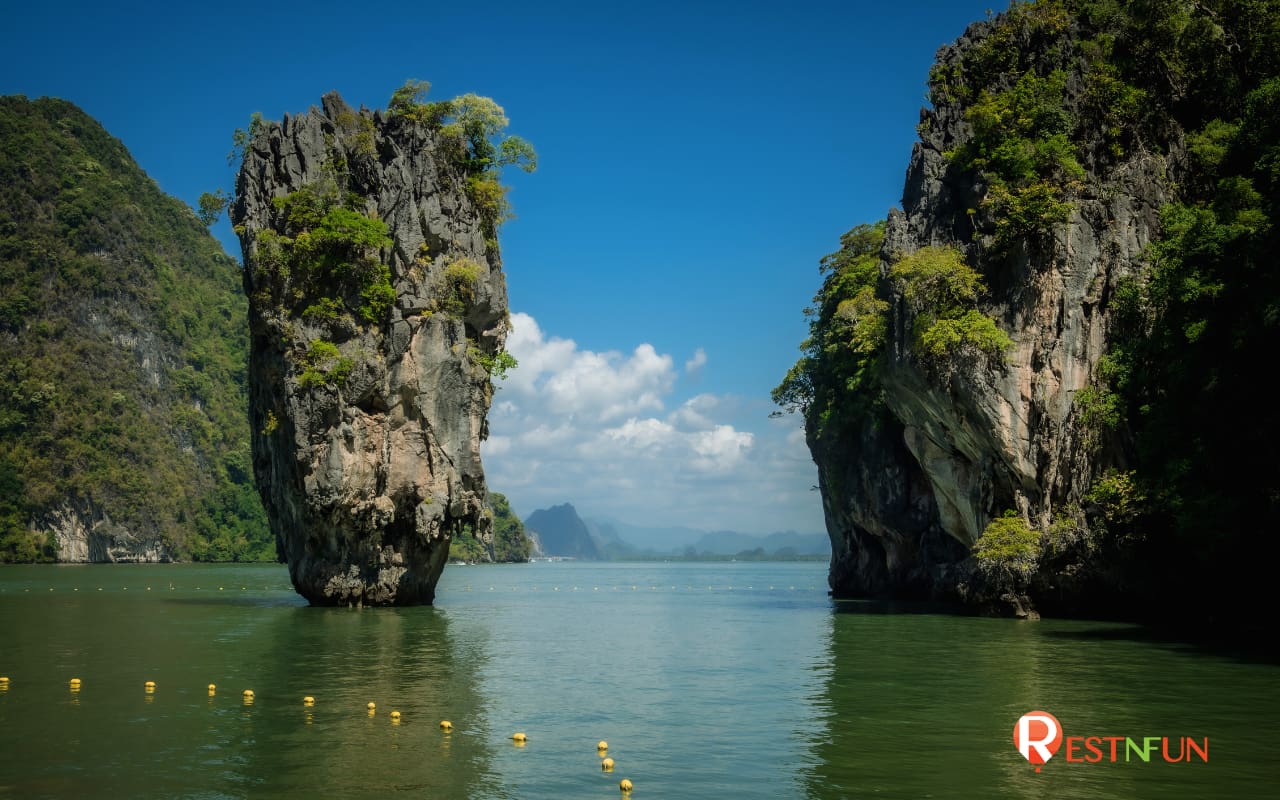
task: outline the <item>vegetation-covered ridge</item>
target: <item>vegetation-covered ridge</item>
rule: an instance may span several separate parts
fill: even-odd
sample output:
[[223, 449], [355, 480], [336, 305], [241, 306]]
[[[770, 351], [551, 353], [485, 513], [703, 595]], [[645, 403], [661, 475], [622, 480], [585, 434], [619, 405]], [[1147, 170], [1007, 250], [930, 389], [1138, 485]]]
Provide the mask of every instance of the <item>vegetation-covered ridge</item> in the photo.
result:
[[176, 559], [261, 560], [275, 555], [253, 482], [246, 412], [246, 305], [237, 264], [224, 254], [187, 206], [163, 194], [119, 142], [75, 106], [59, 99], [0, 98], [0, 561], [46, 560], [58, 557], [51, 514], [69, 512], [87, 525], [99, 522], [106, 546]]
[[[942, 154], [940, 176], [908, 175], [942, 192], [917, 201], [910, 229], [863, 225], [842, 237], [842, 251], [826, 258], [802, 358], [774, 393], [781, 406], [804, 412], [831, 508], [856, 470], [835, 469], [835, 454], [873, 464], [856, 446], [880, 429], [901, 441], [905, 422], [917, 462], [928, 437], [960, 443], [955, 463], [989, 471], [985, 530], [958, 569], [922, 567], [972, 599], [1019, 595], [1042, 607], [1141, 614], [1264, 615], [1276, 602], [1264, 596], [1280, 518], [1280, 469], [1271, 452], [1280, 440], [1280, 411], [1258, 384], [1280, 340], [1280, 228], [1280, 3], [1275, 0], [1034, 0], [969, 29], [955, 47], [944, 48], [928, 79], [932, 108], [922, 114], [922, 145]], [[951, 397], [960, 427], [983, 417], [969, 402], [1001, 400], [990, 372], [1013, 336], [1024, 358], [1041, 358], [1072, 314], [1104, 321], [1102, 355], [1076, 356], [1087, 376], [1059, 420], [1038, 416], [1057, 407], [1031, 400], [1030, 437], [1054, 437], [1058, 463], [1041, 486], [1024, 488], [1027, 473], [981, 463], [981, 431], [922, 430], [920, 379], [936, 397]], [[949, 314], [924, 313], [904, 279], [922, 272], [900, 266], [904, 235], [934, 262], [973, 268], [941, 283], [952, 298], [974, 297]], [[1086, 307], [1060, 309], [1057, 332], [1025, 328], [1036, 322], [1024, 297], [1066, 285], [1081, 267], [1100, 276], [1082, 291]], [[1096, 242], [1123, 242], [1121, 224], [1150, 213], [1152, 242], [1131, 257], [1105, 250], [1080, 264], [1074, 227], [1091, 226]], [[965, 509], [970, 489], [959, 472], [942, 498], [937, 473], [928, 473], [941, 514]], [[1035, 362], [1018, 367], [1038, 381]]]

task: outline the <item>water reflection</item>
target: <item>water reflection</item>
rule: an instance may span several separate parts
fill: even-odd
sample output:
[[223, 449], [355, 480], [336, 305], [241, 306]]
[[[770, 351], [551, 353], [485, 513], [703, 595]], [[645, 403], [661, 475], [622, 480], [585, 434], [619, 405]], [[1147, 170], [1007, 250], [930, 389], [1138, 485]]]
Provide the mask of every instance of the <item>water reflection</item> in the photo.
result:
[[[12, 678], [0, 699], [0, 795], [19, 797], [348, 797], [410, 791], [425, 797], [503, 797], [484, 768], [493, 759], [487, 743], [486, 702], [473, 675], [486, 661], [482, 629], [455, 636], [446, 615], [435, 609], [315, 609], [301, 606], [273, 572], [269, 588], [209, 590], [206, 571], [173, 569], [176, 591], [74, 591], [87, 573], [45, 569], [38, 576], [56, 587], [53, 596], [7, 590], [0, 597], [0, 673]], [[169, 573], [159, 567], [145, 576], [156, 585], [167, 585]], [[455, 723], [454, 733], [445, 736], [437, 724], [447, 717]], [[78, 692], [67, 686], [72, 675], [84, 678]], [[379, 711], [370, 718], [363, 707], [375, 700]], [[390, 723], [393, 709], [403, 714], [399, 724]], [[256, 575], [255, 568], [242, 568], [240, 575]]]
[[[1100, 624], [1063, 621], [1026, 622], [916, 613], [886, 614], [883, 606], [840, 603], [832, 613], [829, 678], [816, 702], [824, 722], [805, 793], [815, 800], [866, 796], [1032, 798], [1049, 796], [1102, 798], [1222, 796], [1250, 786], [1263, 795], [1279, 776], [1256, 733], [1258, 724], [1275, 726], [1274, 668], [1154, 645], [1132, 626], [1112, 626], [1113, 632], [1099, 636]], [[1012, 743], [1013, 726], [1021, 714], [1043, 708], [1058, 717], [1068, 734], [1143, 736], [1204, 735], [1220, 744], [1210, 764], [1119, 763], [1115, 764], [1068, 764], [1065, 745], [1038, 775]]]
[[[431, 797], [471, 797], [500, 795], [487, 781], [485, 765], [492, 760], [486, 740], [486, 707], [472, 673], [483, 666], [483, 648], [464, 645], [451, 635], [448, 617], [436, 609], [359, 609], [297, 608], [278, 615], [263, 635], [270, 645], [259, 673], [267, 678], [263, 690], [278, 699], [270, 711], [254, 709], [252, 746], [242, 749], [248, 763], [234, 767], [237, 774], [255, 775], [255, 793], [271, 796], [365, 796], [410, 790]], [[452, 733], [442, 732], [438, 723], [446, 718], [458, 725]], [[304, 696], [314, 697], [314, 705], [303, 704]], [[401, 716], [393, 723], [392, 712]]]

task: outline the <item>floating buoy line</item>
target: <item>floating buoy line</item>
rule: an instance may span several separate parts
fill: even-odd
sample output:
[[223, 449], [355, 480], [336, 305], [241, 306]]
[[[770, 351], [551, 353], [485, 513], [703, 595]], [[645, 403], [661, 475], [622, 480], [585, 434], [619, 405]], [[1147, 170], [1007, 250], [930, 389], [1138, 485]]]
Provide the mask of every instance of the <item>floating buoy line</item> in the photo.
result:
[[[815, 585], [768, 585], [757, 589], [753, 584], [744, 586], [735, 584], [695, 586], [661, 585], [654, 584], [646, 586], [626, 584], [604, 587], [611, 592], [634, 591], [691, 593], [706, 592], [811, 592], [820, 591], [825, 595], [828, 589]], [[512, 585], [508, 587], [487, 586], [482, 588], [468, 585], [454, 587], [444, 586], [437, 587], [437, 595], [448, 594], [452, 592], [469, 593], [482, 591], [491, 592], [529, 592], [550, 591], [555, 593], [566, 592], [583, 592], [586, 588], [577, 586], [530, 586]], [[591, 592], [600, 592], [603, 588], [593, 585]]]
[[[762, 591], [774, 592], [821, 591], [825, 596], [826, 588], [815, 585], [768, 585], [757, 590], [753, 585], [690, 585], [680, 586], [620, 584], [608, 587], [592, 586], [591, 592], [612, 591], [686, 592], [721, 592]], [[493, 585], [484, 587], [489, 592], [537, 592], [542, 591], [563, 592], [586, 592], [585, 587], [573, 586], [536, 586], [512, 585], [505, 587]], [[170, 584], [167, 591], [218, 592], [237, 591], [235, 587], [181, 587]], [[452, 592], [469, 593], [479, 590], [470, 585], [454, 587], [444, 585], [437, 587], [437, 594], [447, 594]], [[261, 586], [261, 591], [294, 593], [293, 587], [287, 584]], [[114, 590], [109, 587], [98, 586], [84, 589], [101, 592]], [[134, 587], [134, 590], [153, 591], [152, 586]], [[0, 594], [18, 590], [0, 587]], [[251, 591], [248, 586], [240, 586], [238, 591], [245, 592]], [[80, 592], [83, 587], [72, 587], [69, 591]], [[118, 591], [127, 592], [131, 588], [124, 585]], [[33, 589], [25, 586], [22, 591], [29, 594]], [[54, 592], [58, 587], [48, 587], [47, 591]], [[252, 591], [259, 591], [257, 586]]]
[[[606, 740], [600, 739], [595, 748], [602, 773], [612, 773], [616, 767], [615, 759], [608, 755], [610, 746]], [[307, 709], [304, 719], [306, 725], [313, 725], [314, 717], [311, 709], [315, 708], [317, 701], [313, 695], [306, 695], [302, 697], [302, 705]], [[152, 703], [158, 684], [153, 680], [145, 680], [143, 684], [146, 703]], [[524, 748], [529, 742], [529, 736], [521, 730], [511, 734], [510, 739], [517, 748]], [[255, 705], [256, 693], [252, 688], [245, 688], [241, 694], [244, 706], [249, 707]], [[82, 691], [84, 680], [78, 677], [71, 677], [66, 683], [74, 696]], [[388, 714], [391, 726], [400, 726], [405, 718], [400, 710], [393, 710]], [[446, 737], [454, 731], [454, 723], [446, 719], [437, 723], [441, 733]], [[8, 675], [0, 675], [0, 693], [9, 691], [14, 680]], [[623, 795], [628, 795], [635, 787], [630, 779], [624, 778], [618, 784]], [[365, 706], [367, 714], [370, 718], [376, 717], [377, 701], [368, 701]], [[212, 705], [218, 686], [214, 683], [208, 683], [205, 689]], [[74, 705], [79, 705], [81, 700], [77, 697], [70, 702]]]

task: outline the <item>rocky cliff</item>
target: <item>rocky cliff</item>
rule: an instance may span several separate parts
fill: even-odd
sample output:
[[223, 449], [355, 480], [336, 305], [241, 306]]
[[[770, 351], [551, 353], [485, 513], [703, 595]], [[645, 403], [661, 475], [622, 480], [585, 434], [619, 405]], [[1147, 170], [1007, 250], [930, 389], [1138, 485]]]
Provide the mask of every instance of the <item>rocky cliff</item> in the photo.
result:
[[[1159, 386], [1140, 386], [1134, 376], [1171, 356], [1155, 356], [1150, 343], [1178, 298], [1161, 293], [1162, 269], [1156, 245], [1170, 228], [1169, 210], [1206, 182], [1193, 156], [1202, 125], [1212, 133], [1215, 113], [1249, 113], [1245, 103], [1188, 99], [1213, 95], [1195, 82], [1213, 45], [1241, 47], [1251, 21], [1202, 7], [1175, 19], [1157, 11], [1123, 12], [1115, 4], [1040, 0], [971, 26], [958, 41], [941, 49], [929, 78], [932, 107], [922, 112], [902, 202], [882, 226], [855, 229], [823, 264], [828, 278], [816, 300], [813, 334], [804, 357], [775, 394], [780, 403], [805, 410], [809, 444], [817, 464], [833, 554], [830, 581], [834, 595], [953, 598], [1026, 616], [1049, 610], [1091, 610], [1113, 598], [1128, 599], [1173, 580], [1146, 566], [1154, 538], [1133, 521], [1176, 526], [1165, 511], [1139, 504], [1170, 490], [1143, 461], [1157, 437], [1150, 424]], [[1191, 346], [1203, 324], [1174, 330], [1173, 345]], [[1268, 229], [1236, 226], [1230, 235], [1243, 238]], [[1243, 67], [1234, 66], [1258, 84], [1259, 66]], [[1241, 213], [1229, 208], [1216, 212], [1228, 223]], [[1142, 63], [1164, 63], [1166, 73], [1144, 69]], [[1263, 302], [1249, 312], [1266, 319]]]
[[[929, 246], [958, 248], [985, 275], [990, 288], [980, 305], [1013, 340], [1001, 358], [960, 351], [944, 366], [922, 357], [913, 333], [914, 314], [901, 286], [889, 283], [888, 362], [882, 377], [890, 423], [857, 444], [840, 442], [818, 448], [825, 484], [835, 472], [844, 491], [826, 507], [836, 535], [832, 584], [840, 593], [859, 593], [894, 586], [918, 586], [932, 592], [965, 593], [974, 577], [963, 560], [991, 521], [1010, 508], [1035, 528], [1047, 529], [1060, 509], [1080, 506], [1097, 469], [1073, 398], [1088, 386], [1105, 351], [1112, 300], [1119, 280], [1135, 273], [1140, 256], [1159, 228], [1158, 210], [1169, 198], [1166, 156], [1141, 149], [1073, 176], [1067, 216], [999, 247], [995, 232], [997, 209], [986, 198], [992, 178], [980, 169], [957, 169], [956, 154], [975, 141], [971, 107], [955, 88], [938, 86], [938, 104], [922, 112], [920, 141], [913, 147], [901, 209], [890, 213], [881, 250], [883, 276], [903, 257]], [[1088, 65], [1068, 31], [1059, 32], [1067, 47], [1037, 52], [1033, 20], [1004, 18], [971, 26], [963, 38], [939, 51], [934, 76], [965, 76], [965, 60], [1000, 30], [1012, 39], [1028, 70], [1067, 75], [1058, 108], [1074, 119], [1082, 118]], [[849, 451], [875, 453], [876, 462], [846, 459]], [[1101, 131], [1084, 129], [1074, 133], [1101, 137]], [[1008, 598], [1024, 611], [1025, 598]]]
[[484, 511], [486, 487], [479, 449], [493, 392], [489, 374], [502, 355], [508, 320], [506, 289], [496, 242], [495, 188], [464, 131], [449, 119], [449, 108], [402, 104], [397, 112], [355, 110], [333, 93], [319, 107], [276, 123], [256, 122], [247, 134], [231, 217], [243, 245], [251, 330], [250, 401], [255, 476], [282, 556], [298, 591], [314, 604], [430, 604], [453, 537], [469, 526], [482, 541], [490, 540], [491, 518]]

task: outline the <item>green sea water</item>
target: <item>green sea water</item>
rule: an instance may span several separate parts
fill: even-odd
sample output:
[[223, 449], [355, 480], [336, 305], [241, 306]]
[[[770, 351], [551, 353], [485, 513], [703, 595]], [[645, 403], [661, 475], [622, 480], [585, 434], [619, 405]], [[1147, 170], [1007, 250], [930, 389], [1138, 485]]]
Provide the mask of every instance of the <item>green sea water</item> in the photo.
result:
[[[447, 568], [434, 608], [322, 609], [304, 606], [280, 566], [53, 566], [0, 568], [0, 685], [0, 798], [237, 798], [241, 797], [618, 798], [620, 778], [634, 782], [633, 798], [1157, 798], [1276, 797], [1280, 792], [1280, 674], [1274, 664], [1164, 640], [1132, 625], [1072, 621], [1025, 622], [923, 613], [885, 613], [882, 607], [827, 599], [824, 563], [627, 564], [538, 564]], [[1031, 709], [1052, 712], [1070, 735], [1208, 738], [1209, 762], [1067, 764], [1065, 747], [1037, 774], [1012, 744], [1015, 720]], [[603, 738], [617, 767], [605, 774], [595, 744]], [[517, 730], [529, 738], [522, 748], [510, 740]]]

